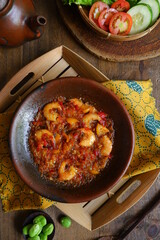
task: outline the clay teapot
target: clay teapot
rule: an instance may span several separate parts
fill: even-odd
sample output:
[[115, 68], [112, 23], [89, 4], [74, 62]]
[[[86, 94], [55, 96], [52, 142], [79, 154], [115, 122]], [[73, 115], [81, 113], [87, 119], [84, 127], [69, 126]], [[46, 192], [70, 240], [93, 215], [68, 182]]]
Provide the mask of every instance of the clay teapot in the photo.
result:
[[47, 21], [46, 20], [43, 16], [39, 16], [36, 14], [34, 5], [32, 0], [1, 0], [0, 1], [2, 1], [0, 7], [0, 45], [9, 46], [17, 46], [23, 44], [24, 42], [39, 38], [42, 34], [44, 29], [44, 25], [45, 25]]

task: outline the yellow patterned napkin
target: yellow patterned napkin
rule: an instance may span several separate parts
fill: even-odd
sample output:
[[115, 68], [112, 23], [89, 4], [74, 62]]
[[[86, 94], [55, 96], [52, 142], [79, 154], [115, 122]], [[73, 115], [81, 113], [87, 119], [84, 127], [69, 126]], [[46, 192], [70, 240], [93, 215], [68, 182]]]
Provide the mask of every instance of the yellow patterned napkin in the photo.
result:
[[[135, 175], [149, 171], [160, 167], [160, 115], [155, 107], [155, 99], [151, 96], [152, 90], [152, 84], [150, 80], [148, 81], [109, 81], [102, 84], [112, 90], [122, 101], [125, 105], [132, 119], [135, 131], [135, 146], [134, 155], [125, 177], [131, 177]], [[4, 211], [8, 211], [24, 209], [32, 209], [39, 208], [43, 209], [48, 207], [54, 203], [54, 202], [44, 198], [33, 192], [20, 178], [15, 171], [11, 161], [9, 153], [8, 140], [8, 132], [10, 124], [12, 117], [12, 113], [7, 113], [3, 114], [0, 114], [0, 193], [3, 207]]]

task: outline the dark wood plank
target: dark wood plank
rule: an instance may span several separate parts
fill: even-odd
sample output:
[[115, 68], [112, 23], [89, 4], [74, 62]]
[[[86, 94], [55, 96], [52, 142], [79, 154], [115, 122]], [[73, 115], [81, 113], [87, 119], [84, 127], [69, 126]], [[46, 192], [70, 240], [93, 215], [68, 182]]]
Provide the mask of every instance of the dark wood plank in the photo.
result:
[[[37, 9], [37, 13], [46, 17], [48, 21], [44, 34], [40, 39], [29, 42], [19, 47], [9, 49], [0, 47], [0, 88], [6, 84], [13, 75], [28, 63], [46, 52], [54, 48], [63, 44], [72, 49], [96, 67], [111, 79], [132, 79], [143, 80], [151, 78], [152, 80], [154, 89], [153, 94], [156, 99], [157, 106], [160, 111], [160, 80], [159, 73], [160, 57], [155, 58], [143, 61], [117, 63], [99, 59], [92, 54], [91, 54], [82, 46], [78, 42], [68, 30], [65, 26], [60, 16], [56, 5], [55, 0], [49, 0], [45, 1], [41, 0], [34, 0]], [[59, 218], [62, 213], [55, 207], [51, 207], [45, 211], [49, 213], [54, 219], [56, 226], [56, 231], [55, 240], [63, 240], [67, 239], [74, 240], [76, 239], [81, 240], [95, 240], [102, 236], [105, 236], [110, 234], [114, 234], [119, 230], [124, 227], [128, 220], [131, 218], [148, 203], [160, 188], [160, 180], [159, 178], [145, 196], [133, 207], [120, 217], [111, 223], [93, 232], [90, 232], [73, 221], [70, 229], [63, 229], [59, 223]], [[0, 240], [19, 240], [24, 239], [20, 233], [21, 225], [25, 217], [31, 211], [23, 211], [7, 213], [4, 213], [0, 205]], [[160, 221], [160, 211], [158, 206], [154, 211], [147, 216], [142, 222], [126, 239], [129, 240], [144, 240], [148, 239], [148, 231], [152, 232], [151, 229], [154, 225], [155, 233]], [[160, 239], [160, 233], [157, 233], [157, 236], [153, 239]]]

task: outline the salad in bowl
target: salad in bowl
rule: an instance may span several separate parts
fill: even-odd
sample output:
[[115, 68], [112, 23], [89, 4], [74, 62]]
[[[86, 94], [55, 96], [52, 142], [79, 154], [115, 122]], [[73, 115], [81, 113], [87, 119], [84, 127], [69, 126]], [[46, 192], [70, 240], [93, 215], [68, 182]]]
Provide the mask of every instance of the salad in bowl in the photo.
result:
[[160, 0], [104, 0], [100, 1], [92, 0], [64, 0], [63, 2], [70, 5], [74, 3], [78, 5], [80, 12], [84, 20], [95, 30], [99, 33], [105, 36], [111, 36], [116, 39], [120, 40], [121, 39], [133, 40], [141, 37], [145, 35], [155, 28], [159, 22], [160, 8]]

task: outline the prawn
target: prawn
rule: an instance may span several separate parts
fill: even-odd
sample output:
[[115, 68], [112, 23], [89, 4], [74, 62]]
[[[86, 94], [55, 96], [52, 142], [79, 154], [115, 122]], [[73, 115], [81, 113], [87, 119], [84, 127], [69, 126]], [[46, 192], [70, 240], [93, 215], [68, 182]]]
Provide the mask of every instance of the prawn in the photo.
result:
[[66, 119], [68, 124], [69, 124], [71, 129], [73, 129], [77, 127], [77, 123], [80, 122], [75, 118], [68, 118]]
[[73, 165], [69, 166], [70, 161], [68, 160], [64, 160], [61, 164], [58, 170], [59, 176], [59, 180], [62, 181], [68, 181], [72, 179], [76, 174], [77, 170]]
[[[36, 140], [40, 143], [39, 146], [41, 148], [45, 147], [46, 145], [46, 143], [45, 143], [47, 140], [47, 143], [51, 142], [52, 146], [53, 145], [55, 144], [55, 140], [53, 134], [49, 131], [46, 129], [39, 129], [41, 130], [37, 130], [35, 133], [35, 136]], [[45, 139], [46, 141], [45, 142], [44, 139], [43, 137], [45, 137]]]
[[98, 137], [102, 137], [100, 136], [104, 135], [110, 131], [105, 127], [98, 123], [96, 127], [96, 132]]
[[76, 98], [72, 99], [70, 99], [70, 102], [79, 107], [81, 107], [83, 104], [84, 103], [80, 100]]
[[53, 110], [57, 109], [62, 110], [62, 109], [59, 103], [57, 102], [53, 102], [48, 104], [44, 107], [43, 112], [43, 113], [46, 119], [50, 121], [56, 121], [57, 117], [58, 117], [58, 113]]
[[79, 144], [80, 146], [85, 147], [90, 147], [95, 141], [96, 140], [95, 135], [90, 129], [82, 128], [80, 129], [83, 134], [83, 136]]
[[82, 113], [94, 112], [97, 110], [92, 106], [91, 106], [88, 104], [83, 104], [83, 103], [80, 99], [74, 98], [75, 99], [71, 99], [70, 102], [72, 102], [72, 103], [80, 108], [82, 108], [80, 109], [84, 112]]
[[86, 103], [87, 104], [83, 104], [81, 108], [82, 108], [83, 113], [87, 113], [90, 112], [95, 113], [96, 111], [96, 109], [92, 106]]
[[106, 157], [102, 159], [98, 162], [100, 163], [95, 162], [90, 170], [91, 173], [95, 175], [99, 174], [100, 170], [104, 169], [107, 163], [108, 157]]
[[96, 163], [95, 162], [90, 170], [91, 173], [95, 175], [99, 174], [100, 170], [100, 169], [97, 162]]
[[101, 149], [101, 153], [103, 156], [107, 156], [111, 153], [112, 149], [112, 142], [106, 135], [101, 138], [102, 148]]
[[54, 138], [53, 134], [49, 131], [46, 129], [39, 129], [41, 130], [37, 130], [35, 133], [35, 136], [37, 140], [41, 140], [43, 135], [44, 135], [44, 134], [49, 136], [53, 138]]
[[89, 113], [85, 115], [83, 119], [83, 123], [84, 123], [86, 127], [90, 127], [91, 122], [96, 121], [96, 120], [99, 121], [101, 120], [100, 116], [98, 114], [94, 113]]

